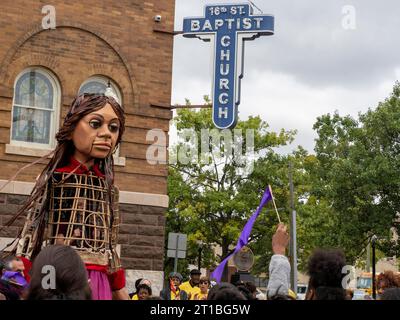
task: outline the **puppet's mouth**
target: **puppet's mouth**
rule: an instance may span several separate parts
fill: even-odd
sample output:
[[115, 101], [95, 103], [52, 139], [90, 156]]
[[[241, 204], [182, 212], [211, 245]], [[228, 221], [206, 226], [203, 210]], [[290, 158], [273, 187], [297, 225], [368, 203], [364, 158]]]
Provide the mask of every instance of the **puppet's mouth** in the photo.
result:
[[95, 145], [93, 146], [99, 149], [107, 150], [111, 149], [111, 144], [107, 143], [97, 143], [92, 145]]

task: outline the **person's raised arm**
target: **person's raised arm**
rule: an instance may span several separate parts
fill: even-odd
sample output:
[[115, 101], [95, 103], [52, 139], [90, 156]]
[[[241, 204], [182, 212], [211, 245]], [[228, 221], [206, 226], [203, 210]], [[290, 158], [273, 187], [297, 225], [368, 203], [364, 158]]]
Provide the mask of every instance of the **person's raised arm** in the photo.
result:
[[272, 239], [272, 249], [274, 254], [271, 259], [269, 266], [269, 280], [267, 290], [267, 294], [269, 298], [275, 295], [287, 296], [290, 284], [290, 263], [285, 255], [286, 249], [289, 243], [289, 236], [287, 231], [287, 227], [282, 223], [280, 223]]

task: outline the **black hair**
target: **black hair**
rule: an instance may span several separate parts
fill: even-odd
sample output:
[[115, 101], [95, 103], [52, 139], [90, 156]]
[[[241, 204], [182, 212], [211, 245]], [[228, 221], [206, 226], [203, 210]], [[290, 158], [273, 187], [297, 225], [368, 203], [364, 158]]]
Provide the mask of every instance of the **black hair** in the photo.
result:
[[244, 284], [248, 290], [252, 293], [256, 292], [257, 291], [257, 287], [256, 286], [253, 282], [247, 281], [249, 282], [244, 282]]
[[309, 283], [309, 290], [314, 288], [315, 294], [315, 299], [320, 300], [344, 300], [346, 295], [342, 283], [343, 276], [342, 271], [343, 268], [346, 264], [345, 256], [342, 250], [338, 249], [316, 249], [308, 260], [308, 275], [310, 276]]
[[346, 292], [343, 288], [331, 287], [327, 287], [321, 286], [315, 289], [316, 300], [346, 300]]
[[[88, 281], [87, 271], [82, 260], [76, 251], [69, 246], [61, 245], [52, 245], [46, 247], [38, 254], [33, 262], [32, 269], [32, 273], [30, 285], [26, 299], [29, 300], [91, 300], [91, 292]], [[42, 272], [44, 266], [52, 266], [55, 271], [55, 288], [51, 288], [47, 289], [43, 288], [42, 283], [43, 277], [47, 275]]]
[[344, 254], [342, 250], [336, 249], [316, 249], [313, 253], [308, 262], [308, 275], [310, 276], [309, 285], [315, 289], [321, 286], [327, 287], [331, 287], [342, 288], [342, 281], [343, 277], [342, 270], [346, 263]]
[[396, 287], [392, 288], [385, 289], [381, 297], [381, 300], [400, 300], [400, 288]]
[[140, 284], [140, 283], [143, 279], [144, 278], [140, 278], [135, 281], [135, 285], [136, 293], [138, 291], [138, 287]]
[[276, 294], [270, 297], [268, 297], [268, 300], [293, 300], [292, 298], [286, 295], [278, 294]]
[[12, 261], [16, 259], [18, 260], [20, 259], [15, 256], [15, 255], [11, 255], [6, 257], [5, 258], [1, 263], [0, 261], [0, 269], [8, 270], [9, 272], [10, 268], [10, 264], [12, 263]]
[[0, 293], [3, 294], [6, 300], [20, 300], [21, 297], [23, 293], [24, 292], [17, 287], [9, 283], [8, 281], [0, 279]]
[[150, 296], [152, 295], [152, 291], [151, 287], [145, 284], [141, 284], [138, 286], [137, 293], [138, 295], [140, 290], [140, 289], [144, 289], [148, 291]]
[[246, 285], [245, 283], [239, 283], [235, 285], [244, 296], [247, 300], [255, 300], [252, 293]]
[[247, 300], [246, 298], [240, 290], [232, 284], [228, 283], [222, 283], [214, 286], [210, 289], [208, 295], [207, 299], [210, 300]]

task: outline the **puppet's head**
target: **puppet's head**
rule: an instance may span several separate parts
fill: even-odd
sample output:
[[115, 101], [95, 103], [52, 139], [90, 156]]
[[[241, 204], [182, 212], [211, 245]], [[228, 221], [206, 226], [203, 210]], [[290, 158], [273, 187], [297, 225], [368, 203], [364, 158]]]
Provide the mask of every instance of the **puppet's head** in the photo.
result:
[[111, 158], [112, 154], [120, 142], [125, 128], [125, 120], [123, 108], [111, 97], [97, 94], [83, 94], [74, 99], [61, 127], [56, 136], [58, 143], [54, 157], [57, 158], [58, 166], [65, 165], [71, 155], [75, 157], [80, 163], [86, 163], [92, 160], [100, 161], [104, 159]]

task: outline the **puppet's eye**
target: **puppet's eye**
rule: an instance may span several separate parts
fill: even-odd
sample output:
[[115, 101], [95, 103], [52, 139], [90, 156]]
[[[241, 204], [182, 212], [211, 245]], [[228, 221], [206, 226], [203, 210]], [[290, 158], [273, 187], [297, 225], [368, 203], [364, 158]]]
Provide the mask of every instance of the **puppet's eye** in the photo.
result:
[[112, 132], [114, 133], [119, 131], [119, 125], [116, 123], [112, 123], [109, 125], [109, 129], [111, 133]]
[[92, 119], [89, 123], [89, 124], [92, 128], [97, 129], [101, 127], [101, 123], [100, 121], [96, 119]]

